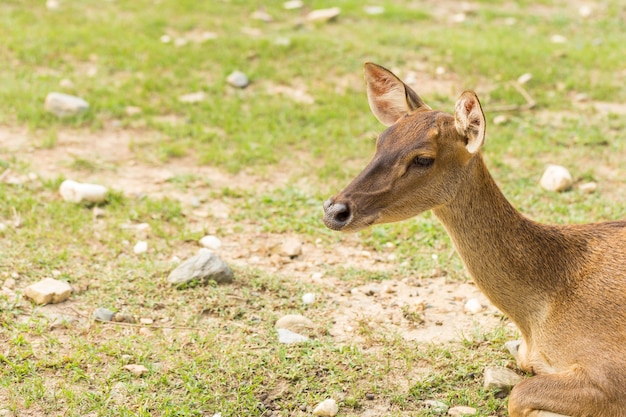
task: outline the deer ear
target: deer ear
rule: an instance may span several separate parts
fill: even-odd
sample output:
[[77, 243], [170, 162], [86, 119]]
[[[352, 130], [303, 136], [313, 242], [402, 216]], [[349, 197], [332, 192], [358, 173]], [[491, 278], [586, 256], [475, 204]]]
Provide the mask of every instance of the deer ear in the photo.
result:
[[373, 113], [380, 122], [386, 126], [390, 126], [397, 122], [399, 119], [407, 114], [418, 111], [430, 110], [429, 106], [425, 104], [415, 92], [390, 71], [381, 66], [369, 62], [364, 65], [364, 74], [367, 87], [367, 94], [370, 107]]
[[466, 149], [472, 154], [478, 152], [483, 145], [485, 140], [486, 121], [478, 98], [474, 92], [469, 91], [465, 91], [458, 100], [455, 106], [455, 125], [457, 132], [466, 139]]

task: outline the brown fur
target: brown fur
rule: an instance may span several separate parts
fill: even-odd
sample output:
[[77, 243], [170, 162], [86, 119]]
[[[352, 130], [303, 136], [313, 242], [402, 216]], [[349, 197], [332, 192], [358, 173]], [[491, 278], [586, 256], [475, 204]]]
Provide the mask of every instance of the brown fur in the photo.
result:
[[[347, 231], [357, 230], [372, 224], [399, 221], [431, 209], [447, 230], [467, 269], [476, 283], [495, 305], [515, 322], [523, 336], [519, 360], [521, 369], [537, 374], [514, 388], [509, 399], [509, 412], [512, 417], [539, 416], [541, 412], [552, 412], [574, 417], [626, 417], [626, 221], [566, 226], [543, 225], [526, 218], [510, 205], [493, 180], [484, 163], [480, 151], [484, 140], [485, 122], [478, 98], [472, 92], [465, 92], [457, 103], [454, 116], [430, 110], [415, 93], [387, 70], [373, 64], [365, 64], [370, 106], [379, 120], [390, 126], [379, 138], [374, 158], [346, 189], [325, 203], [325, 222], [332, 229]], [[432, 166], [411, 165], [416, 157], [435, 159]]]

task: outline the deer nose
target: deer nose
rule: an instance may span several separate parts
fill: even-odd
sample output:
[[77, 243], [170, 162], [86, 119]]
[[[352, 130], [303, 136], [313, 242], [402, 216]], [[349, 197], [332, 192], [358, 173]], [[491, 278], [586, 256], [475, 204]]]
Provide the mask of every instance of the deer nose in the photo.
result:
[[336, 230], [340, 230], [348, 224], [349, 224], [352, 218], [352, 214], [349, 205], [342, 203], [334, 202], [330, 199], [324, 202], [324, 215], [323, 220], [326, 226], [331, 229]]

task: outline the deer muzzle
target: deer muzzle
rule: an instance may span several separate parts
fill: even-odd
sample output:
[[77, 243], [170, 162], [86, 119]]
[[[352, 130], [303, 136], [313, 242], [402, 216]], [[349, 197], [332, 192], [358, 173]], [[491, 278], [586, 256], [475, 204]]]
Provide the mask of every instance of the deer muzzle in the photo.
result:
[[351, 222], [353, 216], [350, 207], [346, 204], [338, 202], [334, 202], [330, 199], [325, 201], [324, 206], [324, 215], [323, 220], [325, 225], [332, 230], [341, 230]]

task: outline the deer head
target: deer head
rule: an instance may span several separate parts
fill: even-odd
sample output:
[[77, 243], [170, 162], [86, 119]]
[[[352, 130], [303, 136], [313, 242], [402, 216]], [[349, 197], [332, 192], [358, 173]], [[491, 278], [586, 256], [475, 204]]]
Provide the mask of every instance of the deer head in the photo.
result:
[[477, 96], [468, 90], [462, 94], [456, 103], [454, 116], [443, 112], [431, 110], [415, 92], [390, 71], [373, 63], [366, 63], [364, 69], [369, 104], [372, 111], [379, 121], [389, 127], [377, 138], [375, 155], [362, 172], [341, 192], [324, 203], [324, 224], [334, 230], [355, 231], [374, 224], [394, 222], [406, 219], [450, 202], [469, 177], [467, 170], [471, 162], [479, 153], [485, 139], [485, 118]]

